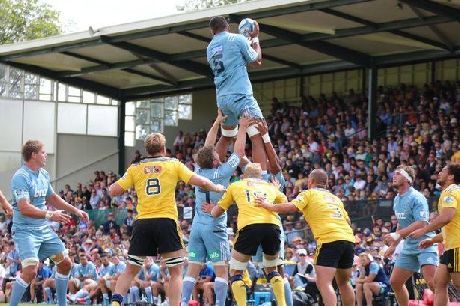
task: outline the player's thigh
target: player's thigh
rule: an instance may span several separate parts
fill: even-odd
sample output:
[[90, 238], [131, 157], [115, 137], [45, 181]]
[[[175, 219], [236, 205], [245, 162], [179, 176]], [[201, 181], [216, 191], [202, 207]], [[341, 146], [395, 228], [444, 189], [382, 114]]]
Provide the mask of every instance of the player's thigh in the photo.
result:
[[243, 228], [239, 230], [235, 238], [234, 249], [239, 253], [249, 256], [253, 256], [256, 254], [258, 246], [262, 243], [263, 237], [261, 234], [260, 224], [251, 224], [253, 225], [248, 225]]
[[207, 257], [212, 263], [224, 262], [229, 261], [230, 255], [228, 240], [228, 236], [225, 227], [213, 226], [206, 226], [201, 229], [201, 233], [203, 238], [204, 244], [207, 253]]
[[353, 259], [349, 260], [349, 241], [334, 241], [329, 243], [321, 243], [317, 245], [317, 249], [315, 253], [315, 264], [319, 266], [326, 267], [346, 269], [351, 268], [353, 263]]
[[263, 115], [261, 110], [257, 102], [253, 96], [251, 95], [247, 95], [242, 98], [242, 99], [238, 101], [237, 106], [237, 113], [239, 117], [241, 116], [245, 116], [250, 118], [263, 119]]
[[12, 231], [13, 239], [14, 243], [19, 255], [20, 260], [29, 259], [37, 259], [38, 263], [39, 256], [39, 252], [41, 244], [41, 238], [37, 234], [30, 230], [24, 229], [15, 229]]
[[44, 233], [43, 241], [42, 242], [39, 249], [38, 255], [40, 259], [43, 259], [64, 253], [66, 249], [65, 246], [62, 241], [57, 235], [54, 231], [50, 230], [49, 232]]
[[[398, 256], [398, 257], [395, 262], [395, 268], [398, 268], [410, 271], [413, 273], [419, 271], [420, 267], [419, 259], [418, 258], [418, 254], [407, 254], [403, 253]], [[394, 275], [394, 270], [393, 273]]]
[[218, 106], [219, 108], [226, 117], [226, 118], [222, 124], [224, 128], [226, 127], [230, 128], [231, 127], [235, 127], [238, 123], [239, 117], [238, 108], [236, 108], [239, 99], [240, 99], [244, 96], [231, 95], [230, 96], [218, 97]]
[[189, 262], [205, 263], [206, 259], [206, 249], [202, 234], [202, 231], [201, 231], [199, 226], [198, 226], [193, 225], [192, 228], [189, 239], [188, 248], [188, 256]]
[[260, 234], [263, 238], [261, 245], [262, 245], [262, 249], [264, 254], [270, 256], [278, 255], [279, 251], [280, 251], [281, 241], [280, 233], [281, 233], [279, 226], [272, 224], [264, 224], [262, 229], [262, 226], [261, 228], [261, 232]]
[[[163, 223], [163, 218], [155, 219], [157, 218], [151, 218], [147, 219], [137, 219], [133, 225], [133, 230], [132, 235], [130, 241], [130, 246], [128, 251], [128, 255], [141, 257], [150, 256], [155, 256], [158, 254], [159, 242], [160, 237], [162, 234], [159, 228]], [[167, 233], [169, 228], [166, 228]]]
[[155, 230], [156, 239], [158, 248], [158, 252], [163, 255], [167, 253], [177, 252], [184, 249], [184, 245], [182, 239], [182, 233], [179, 227], [179, 225], [176, 220], [165, 218], [156, 219], [156, 223], [154, 224]]

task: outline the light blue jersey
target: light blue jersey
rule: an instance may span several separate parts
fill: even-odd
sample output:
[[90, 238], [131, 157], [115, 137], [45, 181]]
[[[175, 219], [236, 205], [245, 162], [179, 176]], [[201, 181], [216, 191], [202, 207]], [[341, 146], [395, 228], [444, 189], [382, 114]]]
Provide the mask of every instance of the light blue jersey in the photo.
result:
[[80, 278], [80, 277], [93, 279], [97, 279], [98, 277], [97, 271], [95, 265], [90, 261], [88, 261], [86, 265], [79, 264], [75, 265], [75, 269], [72, 275], [76, 278]]
[[214, 74], [214, 81], [216, 88], [216, 92], [218, 101], [220, 97], [230, 95], [252, 95], [252, 87], [247, 70], [247, 64], [257, 61], [258, 57], [257, 53], [250, 45], [249, 40], [242, 35], [225, 32], [220, 32], [214, 36], [207, 48], [207, 60]]
[[123, 272], [126, 268], [126, 263], [122, 261], [121, 260], [118, 264], [114, 264], [113, 266], [114, 272], [115, 275], [123, 273]]
[[[394, 200], [394, 212], [398, 220], [400, 229], [406, 228], [415, 222], [420, 221], [429, 222], [429, 210], [426, 198], [418, 191], [411, 187], [404, 195], [397, 195]], [[435, 232], [430, 232], [418, 239], [414, 239], [409, 237], [405, 238], [403, 250], [402, 250], [401, 254], [418, 254], [422, 251], [425, 252], [436, 252], [436, 245], [423, 250], [418, 247], [420, 242], [425, 239], [435, 237]]]
[[46, 210], [46, 198], [54, 193], [53, 189], [50, 183], [50, 178], [47, 171], [41, 168], [37, 171], [34, 171], [24, 165], [16, 171], [11, 181], [11, 185], [13, 197], [12, 205], [14, 210], [13, 219], [13, 229], [36, 227], [44, 226], [48, 227], [46, 219], [32, 218], [22, 215], [18, 207], [18, 202], [22, 199], [28, 200], [30, 204], [41, 210]]
[[[193, 222], [209, 225], [219, 225], [225, 228], [227, 221], [227, 217], [226, 213], [222, 214], [219, 218], [213, 218], [210, 214], [203, 212], [201, 208], [203, 203], [209, 202], [216, 203], [221, 199], [222, 193], [211, 192], [203, 190], [199, 187], [195, 187], [196, 202], [195, 209], [195, 214]], [[230, 179], [240, 162], [240, 158], [237, 154], [233, 153], [226, 163], [221, 164], [218, 168], [208, 169], [196, 168], [196, 173], [209, 179], [215, 184], [220, 184], [226, 187], [229, 185]]]
[[107, 266], [103, 265], [102, 266], [99, 271], [99, 277], [103, 278], [106, 277], [114, 276], [116, 274], [115, 267], [112, 263], [109, 263]]
[[[154, 263], [152, 263], [152, 264], [148, 269], [144, 266], [139, 272], [138, 275], [139, 280], [150, 281], [158, 282], [158, 281], [160, 277], [160, 269], [158, 265]], [[146, 279], [146, 274], [150, 275], [149, 279]]]

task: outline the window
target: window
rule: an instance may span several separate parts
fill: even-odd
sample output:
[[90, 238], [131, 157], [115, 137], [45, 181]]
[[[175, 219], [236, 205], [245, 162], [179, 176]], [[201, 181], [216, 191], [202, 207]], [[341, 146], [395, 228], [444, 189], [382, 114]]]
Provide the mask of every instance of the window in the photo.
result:
[[147, 134], [154, 132], [163, 132], [164, 126], [178, 126], [178, 120], [192, 120], [192, 98], [191, 93], [187, 95], [170, 96], [155, 98], [148, 100], [127, 103], [125, 113], [125, 146], [132, 142], [131, 138], [132, 134], [126, 134], [127, 132], [134, 133], [136, 141], [144, 139]]

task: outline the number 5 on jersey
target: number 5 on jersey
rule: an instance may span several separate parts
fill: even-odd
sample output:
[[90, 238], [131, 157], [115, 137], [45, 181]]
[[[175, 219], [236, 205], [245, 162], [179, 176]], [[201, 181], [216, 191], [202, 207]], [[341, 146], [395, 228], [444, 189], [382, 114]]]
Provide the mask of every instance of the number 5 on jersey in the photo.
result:
[[157, 178], [148, 178], [146, 182], [146, 186], [145, 190], [147, 195], [149, 196], [153, 196], [157, 195], [161, 193], [161, 189], [160, 180]]

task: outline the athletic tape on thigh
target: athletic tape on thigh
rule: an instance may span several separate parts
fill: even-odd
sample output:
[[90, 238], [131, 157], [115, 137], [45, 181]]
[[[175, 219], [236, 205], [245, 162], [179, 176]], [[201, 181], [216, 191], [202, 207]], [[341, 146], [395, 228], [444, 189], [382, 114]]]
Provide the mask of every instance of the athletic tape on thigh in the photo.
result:
[[144, 261], [145, 257], [142, 256], [128, 255], [128, 263], [141, 267], [143, 266]]
[[23, 268], [29, 266], [35, 265], [38, 264], [39, 260], [38, 258], [27, 258], [22, 261], [21, 260], [21, 264]]
[[252, 137], [258, 134], [259, 134], [259, 130], [255, 127], [258, 125], [252, 125], [247, 128], [247, 133], [249, 137]]
[[229, 264], [231, 270], [242, 270], [244, 271], [246, 269], [248, 262], [241, 262], [237, 260], [232, 257]]
[[221, 127], [221, 130], [222, 136], [229, 137], [236, 137], [238, 132], [238, 126], [237, 126], [232, 130], [227, 130]]
[[263, 260], [263, 266], [266, 267], [275, 267], [279, 265], [279, 261], [278, 258], [272, 259], [274, 260], [269, 260], [264, 257]]
[[184, 258], [182, 257], [173, 257], [171, 258], [165, 259], [165, 265], [168, 267], [173, 267], [182, 264], [184, 262]]

